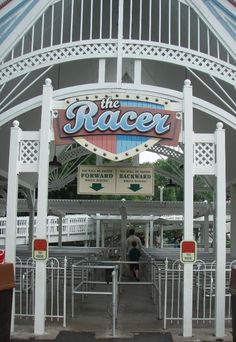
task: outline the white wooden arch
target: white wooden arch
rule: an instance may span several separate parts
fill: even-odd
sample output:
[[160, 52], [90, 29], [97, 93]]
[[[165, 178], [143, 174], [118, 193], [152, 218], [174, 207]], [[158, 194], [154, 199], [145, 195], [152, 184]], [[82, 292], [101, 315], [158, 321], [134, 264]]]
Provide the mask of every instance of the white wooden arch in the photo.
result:
[[[50, 66], [80, 59], [117, 58], [119, 53], [118, 47], [118, 43], [114, 41], [106, 42], [97, 40], [92, 42], [88, 42], [70, 43], [64, 44], [58, 47], [45, 48], [22, 56], [5, 63], [0, 66], [0, 85], [13, 79], [26, 74], [30, 72]], [[128, 58], [146, 60], [160, 61], [183, 66], [199, 71], [203, 71], [208, 74], [231, 84], [235, 84], [236, 80], [236, 67], [218, 59], [183, 47], [176, 47], [161, 43], [122, 40], [122, 49], [121, 53], [123, 59]]]
[[[158, 97], [167, 98], [173, 101], [181, 102], [182, 98], [182, 92], [175, 91], [171, 89], [157, 87], [138, 84], [122, 84], [122, 88], [117, 88], [117, 83], [106, 83], [102, 84], [93, 84], [71, 87], [61, 89], [53, 91], [53, 95], [56, 100], [66, 99], [68, 97], [73, 97], [81, 95], [90, 94], [99, 91], [99, 92], [110, 93], [111, 88], [113, 93], [120, 91], [138, 92], [144, 95], [146, 94]], [[234, 129], [236, 129], [236, 117], [232, 115], [228, 112], [216, 106], [215, 105], [200, 98], [193, 97], [193, 108], [205, 113], [223, 122]], [[31, 99], [21, 103], [1, 114], [0, 119], [0, 127], [10, 121], [25, 113], [41, 106], [42, 102], [42, 96], [38, 96]]]
[[[216, 207], [216, 228], [217, 234], [216, 269], [216, 322], [215, 331], [216, 337], [223, 337], [225, 328], [224, 322], [225, 304], [224, 296], [225, 292], [225, 280], [224, 273], [226, 255], [225, 246], [225, 233], [226, 209], [224, 197], [225, 187], [225, 135], [222, 123], [218, 123], [214, 134], [194, 134], [192, 117], [193, 111], [191, 81], [185, 80], [182, 103], [184, 115], [184, 128], [183, 132], [184, 152], [184, 199], [184, 240], [193, 240], [193, 175], [215, 175], [217, 184]], [[9, 163], [9, 178], [7, 195], [6, 260], [14, 263], [16, 250], [15, 249], [17, 204], [18, 177], [19, 173], [35, 172], [38, 177], [38, 211], [36, 234], [38, 238], [46, 238], [46, 227], [48, 188], [49, 154], [49, 146], [52, 139], [52, 126], [53, 112], [58, 106], [58, 101], [53, 98], [51, 80], [47, 79], [43, 89], [41, 128], [39, 132], [32, 132], [22, 131], [19, 126], [19, 122], [15, 120], [11, 132], [11, 137]], [[46, 267], [44, 262], [36, 261], [35, 293], [37, 293], [35, 300], [35, 335], [42, 335], [45, 331], [45, 302]], [[184, 273], [183, 314], [183, 337], [192, 337], [192, 304], [193, 270], [193, 264], [184, 264]], [[208, 151], [203, 155], [203, 150]]]

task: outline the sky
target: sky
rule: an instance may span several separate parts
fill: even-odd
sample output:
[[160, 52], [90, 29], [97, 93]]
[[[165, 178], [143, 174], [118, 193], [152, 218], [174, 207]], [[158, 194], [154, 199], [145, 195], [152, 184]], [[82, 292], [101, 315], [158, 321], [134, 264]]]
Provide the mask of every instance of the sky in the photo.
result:
[[153, 163], [157, 161], [157, 160], [161, 158], [160, 157], [157, 153], [149, 152], [145, 151], [145, 152], [140, 153], [140, 164], [147, 162], [149, 162]]

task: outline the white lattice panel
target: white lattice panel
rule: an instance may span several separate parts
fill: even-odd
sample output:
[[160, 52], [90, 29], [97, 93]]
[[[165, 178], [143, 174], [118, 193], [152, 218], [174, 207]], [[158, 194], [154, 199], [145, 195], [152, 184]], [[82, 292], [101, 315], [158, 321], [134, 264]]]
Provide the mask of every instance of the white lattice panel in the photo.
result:
[[167, 157], [181, 162], [182, 160], [183, 162], [183, 154], [177, 151], [172, 148], [162, 145], [160, 145], [156, 144], [146, 150], [148, 151], [163, 155]]
[[20, 171], [25, 172], [36, 172], [38, 167], [39, 153], [39, 140], [21, 140], [20, 143], [20, 153], [19, 157], [20, 163]]
[[77, 146], [79, 147], [69, 149], [66, 151], [65, 151], [58, 156], [58, 160], [63, 164], [65, 164], [65, 163], [75, 159], [77, 158], [78, 159], [85, 155], [88, 155], [90, 152], [88, 150], [81, 146]]
[[144, 44], [132, 43], [128, 42], [125, 44], [123, 44], [123, 53], [125, 57], [136, 56], [150, 59], [150, 58], [172, 62], [173, 63], [191, 67], [198, 69], [207, 73], [212, 74], [229, 82], [233, 84], [236, 80], [236, 68], [230, 67], [224, 62], [203, 54], [188, 50], [183, 48], [176, 49], [173, 47], [166, 47], [159, 44], [152, 45]]
[[195, 174], [214, 174], [215, 172], [215, 144], [212, 142], [196, 142], [194, 145], [194, 158]]
[[37, 51], [32, 55], [25, 55], [22, 57], [7, 63], [5, 67], [4, 66], [0, 67], [0, 84], [8, 81], [18, 76], [39, 68], [60, 62], [71, 60], [86, 58], [94, 58], [100, 55], [105, 55], [110, 57], [114, 57], [114, 54], [117, 54], [117, 43], [113, 42], [109, 42], [97, 43], [93, 43], [84, 44], [69, 46], [61, 46], [57, 48], [53, 47], [52, 49], [45, 51], [41, 50]]
[[[36, 51], [32, 54], [28, 54], [4, 64], [0, 68], [0, 85], [18, 76], [39, 68], [65, 61], [86, 58], [97, 58], [98, 56], [117, 57], [118, 50], [117, 41], [110, 41], [108, 42], [98, 42], [78, 44], [72, 46], [66, 45], [55, 48], [53, 47], [49, 49]], [[122, 48], [124, 57], [131, 57], [147, 59], [156, 59], [191, 67], [208, 73], [234, 84], [236, 80], [236, 68], [230, 66], [226, 63], [209, 56], [182, 48], [168, 47], [158, 43], [149, 45], [142, 42], [138, 43], [133, 43], [125, 41], [124, 40]]]

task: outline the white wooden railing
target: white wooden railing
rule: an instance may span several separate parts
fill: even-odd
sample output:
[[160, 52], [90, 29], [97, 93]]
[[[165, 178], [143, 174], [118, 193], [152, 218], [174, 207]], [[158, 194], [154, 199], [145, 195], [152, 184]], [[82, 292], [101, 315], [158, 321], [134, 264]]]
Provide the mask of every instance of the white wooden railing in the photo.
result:
[[[66, 215], [62, 220], [62, 242], [84, 241], [90, 238], [91, 234], [93, 234], [95, 229], [94, 220], [87, 215]], [[17, 237], [16, 244], [28, 244], [29, 238], [29, 217], [27, 216], [17, 217], [17, 231], [16, 235]], [[59, 218], [56, 216], [47, 216], [47, 237], [49, 243], [58, 242], [59, 224]], [[5, 245], [6, 225], [6, 217], [0, 217], [0, 245]], [[36, 223], [36, 217], [34, 223], [34, 233], [35, 235]]]

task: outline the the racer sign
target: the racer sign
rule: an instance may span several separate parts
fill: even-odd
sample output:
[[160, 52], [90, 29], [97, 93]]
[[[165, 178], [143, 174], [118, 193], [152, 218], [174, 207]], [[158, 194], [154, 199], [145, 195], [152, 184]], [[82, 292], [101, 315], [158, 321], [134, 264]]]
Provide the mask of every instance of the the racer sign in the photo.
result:
[[56, 144], [67, 144], [76, 141], [89, 150], [108, 159], [116, 161], [128, 158], [145, 150], [158, 141], [163, 144], [176, 145], [178, 142], [180, 127], [180, 121], [176, 116], [176, 112], [166, 109], [162, 101], [158, 101], [158, 104], [145, 101], [126, 99], [113, 99], [111, 95], [92, 101], [88, 96], [84, 99], [70, 99], [66, 101], [65, 110], [58, 110], [58, 116], [55, 120], [54, 124], [55, 138]]

